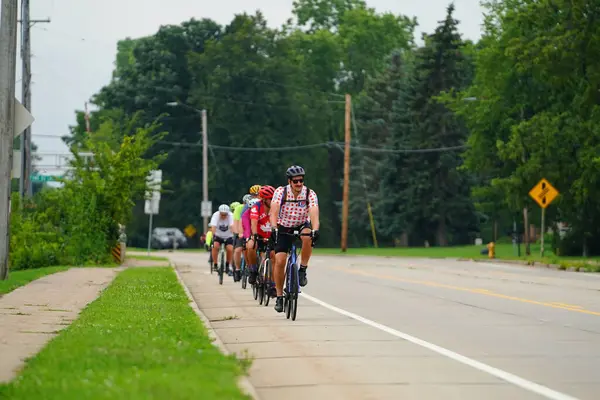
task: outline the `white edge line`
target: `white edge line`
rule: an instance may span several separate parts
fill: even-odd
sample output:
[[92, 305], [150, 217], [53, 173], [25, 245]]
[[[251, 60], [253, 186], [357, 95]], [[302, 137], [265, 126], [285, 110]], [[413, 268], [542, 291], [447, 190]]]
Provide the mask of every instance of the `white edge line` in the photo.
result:
[[313, 302], [333, 311], [346, 316], [390, 334], [423, 347], [454, 360], [513, 384], [529, 391], [543, 396], [552, 400], [580, 400], [569, 395], [556, 391], [544, 386], [530, 381], [510, 373], [488, 365], [426, 341], [396, 330], [353, 313], [334, 306], [302, 292], [301, 296]]

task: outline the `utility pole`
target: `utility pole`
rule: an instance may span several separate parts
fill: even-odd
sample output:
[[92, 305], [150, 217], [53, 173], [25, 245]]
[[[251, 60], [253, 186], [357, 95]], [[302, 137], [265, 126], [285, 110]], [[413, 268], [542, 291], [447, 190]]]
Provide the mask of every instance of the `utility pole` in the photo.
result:
[[0, 281], [8, 278], [10, 206], [12, 161], [14, 134], [15, 97], [16, 59], [17, 37], [17, 16], [18, 0], [1, 0], [0, 15]]
[[[203, 203], [206, 204], [208, 203], [208, 155], [207, 124], [207, 113], [206, 109], [202, 109], [202, 132], [203, 154], [203, 165], [202, 169], [203, 173]], [[207, 228], [208, 222], [208, 216], [204, 215], [203, 218], [203, 226], [200, 232], [204, 232]]]
[[343, 193], [342, 223], [341, 246], [342, 253], [347, 251], [348, 216], [349, 202], [349, 184], [350, 162], [350, 141], [351, 109], [351, 98], [350, 94], [346, 94], [345, 115], [345, 138], [344, 161], [344, 170]]
[[[31, 114], [31, 52], [30, 29], [36, 23], [49, 23], [50, 19], [40, 20], [30, 20], [30, 0], [21, 0], [21, 31], [22, 32], [21, 41], [22, 77], [22, 104]], [[22, 197], [31, 197], [32, 193], [32, 187], [30, 179], [31, 171], [31, 125], [22, 133], [20, 141], [21, 155], [21, 177], [19, 181], [19, 192]]]

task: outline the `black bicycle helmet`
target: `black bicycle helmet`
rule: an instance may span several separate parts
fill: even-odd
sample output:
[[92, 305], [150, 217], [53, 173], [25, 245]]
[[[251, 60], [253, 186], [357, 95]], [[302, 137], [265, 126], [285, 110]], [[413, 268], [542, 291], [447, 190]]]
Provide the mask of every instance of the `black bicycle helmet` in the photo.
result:
[[286, 175], [288, 179], [289, 179], [296, 176], [304, 176], [305, 174], [305, 170], [300, 166], [295, 165], [290, 167], [289, 167], [286, 172]]

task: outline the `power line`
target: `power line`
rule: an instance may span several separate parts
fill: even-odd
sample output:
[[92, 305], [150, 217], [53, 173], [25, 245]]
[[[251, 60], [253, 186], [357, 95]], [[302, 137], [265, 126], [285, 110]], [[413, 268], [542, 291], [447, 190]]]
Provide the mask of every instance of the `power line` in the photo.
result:
[[[329, 141], [325, 142], [304, 145], [273, 147], [253, 147], [229, 146], [209, 144], [209, 148], [220, 150], [241, 151], [252, 151], [256, 152], [265, 151], [284, 151], [300, 149], [306, 149], [324, 147], [336, 147], [343, 146], [344, 142]], [[447, 147], [416, 149], [407, 148], [399, 149], [394, 149], [370, 147], [365, 147], [351, 144], [351, 149], [358, 151], [381, 153], [425, 153], [453, 151], [467, 149], [469, 145], [462, 145]], [[161, 144], [182, 147], [201, 147], [203, 143], [199, 142], [163, 141], [157, 141], [157, 144]], [[61, 138], [69, 135], [36, 134], [32, 136]]]
[[[291, 150], [315, 148], [326, 147], [340, 147], [345, 143], [341, 142], [330, 141], [326, 142], [312, 144], [291, 146], [271, 147], [251, 147], [229, 146], [208, 144], [208, 147], [212, 149], [236, 151], [250, 151], [254, 152], [273, 151], [287, 151]], [[440, 152], [460, 150], [468, 148], [468, 145], [459, 146], [421, 149], [393, 149], [366, 147], [351, 145], [350, 148], [358, 151], [396, 153], [419, 153]], [[203, 145], [201, 143], [160, 141], [157, 143], [162, 144], [186, 147], [198, 147]]]
[[423, 153], [440, 152], [460, 150], [465, 149], [469, 147], [468, 145], [463, 145], [448, 147], [431, 148], [419, 149], [395, 149], [375, 148], [355, 146], [351, 146], [351, 148], [358, 151], [362, 151], [384, 153]]
[[280, 147], [265, 147], [259, 148], [239, 147], [235, 147], [215, 145], [210, 145], [209, 143], [209, 148], [219, 149], [223, 150], [242, 151], [284, 151], [301, 149], [305, 149], [323, 147], [328, 147], [335, 146], [336, 142], [325, 142], [323, 143], [312, 144], [306, 145], [288, 146]]

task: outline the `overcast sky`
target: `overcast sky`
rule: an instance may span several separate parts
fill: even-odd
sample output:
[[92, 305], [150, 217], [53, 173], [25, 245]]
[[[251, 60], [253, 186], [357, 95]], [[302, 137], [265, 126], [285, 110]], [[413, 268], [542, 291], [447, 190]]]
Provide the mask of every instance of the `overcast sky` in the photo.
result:
[[[292, 0], [224, 0], [218, 1], [196, 0], [31, 0], [31, 19], [51, 18], [51, 23], [36, 24], [31, 30], [32, 50], [32, 112], [36, 120], [32, 126], [33, 140], [38, 146], [40, 152], [69, 152], [58, 136], [68, 134], [68, 126], [74, 124], [75, 109], [83, 109], [85, 102], [103, 86], [109, 83], [114, 64], [117, 41], [126, 37], [136, 37], [154, 34], [162, 24], [178, 24], [191, 18], [211, 18], [221, 24], [228, 24], [236, 13], [245, 12], [252, 13], [258, 9], [262, 11], [271, 27], [278, 27], [291, 17]], [[420, 39], [420, 32], [432, 32], [439, 20], [443, 19], [449, 0], [367, 0], [368, 5], [379, 11], [390, 11], [416, 17], [419, 24], [415, 38]], [[460, 22], [461, 32], [466, 39], [479, 39], [483, 18], [479, 0], [455, 0], [456, 11], [455, 16]], [[18, 56], [17, 79], [17, 98], [21, 100], [21, 60]], [[52, 138], [37, 135], [57, 135]]]

